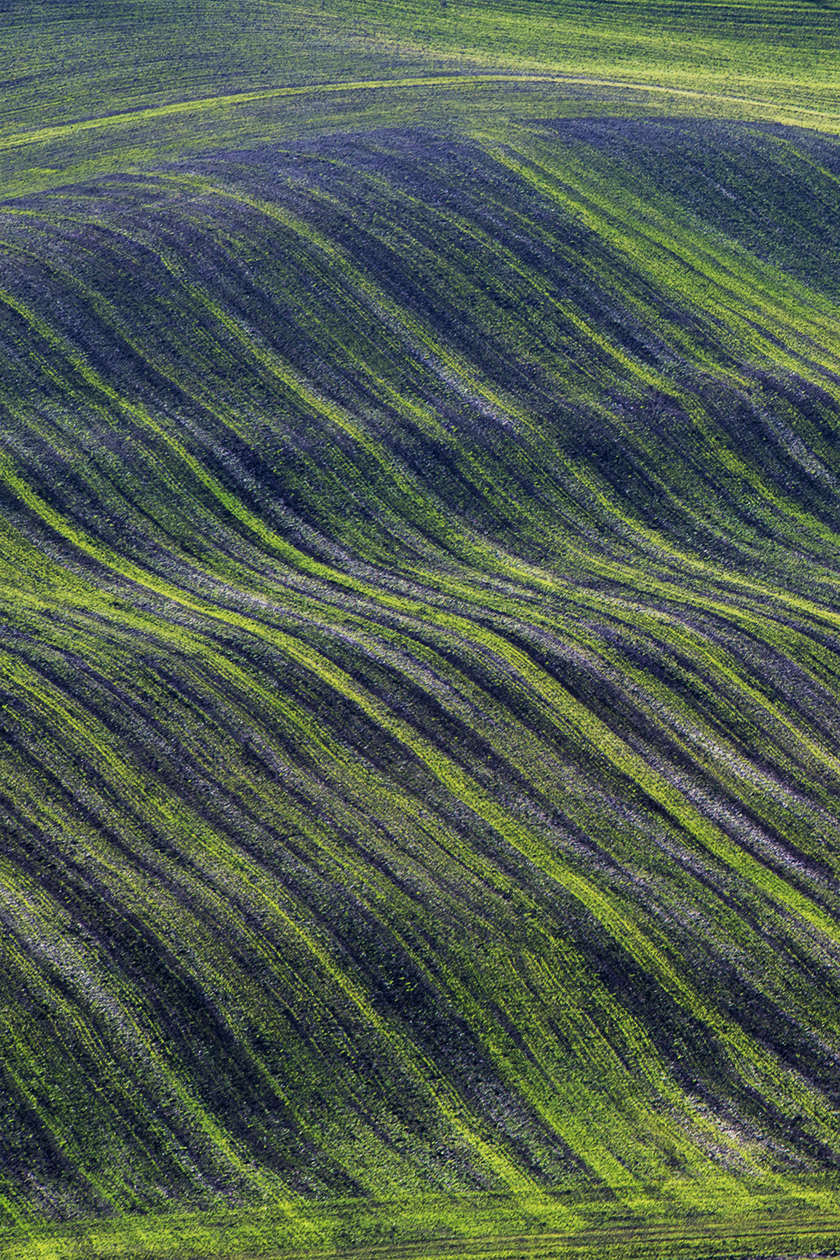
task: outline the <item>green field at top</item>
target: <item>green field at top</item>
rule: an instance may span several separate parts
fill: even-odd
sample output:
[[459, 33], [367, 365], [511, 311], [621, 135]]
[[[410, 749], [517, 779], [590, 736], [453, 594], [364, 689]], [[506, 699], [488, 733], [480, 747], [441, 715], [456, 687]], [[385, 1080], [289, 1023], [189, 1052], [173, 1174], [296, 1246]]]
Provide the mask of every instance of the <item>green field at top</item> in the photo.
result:
[[0, 1260], [179, 1260], [302, 1257], [666, 1260], [825, 1256], [840, 1250], [840, 12], [828, 3], [743, 4], [292, 0], [5, 0], [0, 30]]

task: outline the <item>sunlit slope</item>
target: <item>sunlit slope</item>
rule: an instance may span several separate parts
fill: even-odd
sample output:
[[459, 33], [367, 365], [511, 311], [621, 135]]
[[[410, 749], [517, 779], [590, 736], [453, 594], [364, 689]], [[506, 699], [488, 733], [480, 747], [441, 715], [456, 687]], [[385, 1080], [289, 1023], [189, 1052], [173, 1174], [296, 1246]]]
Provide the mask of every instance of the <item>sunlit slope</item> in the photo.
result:
[[2, 1186], [8, 1219], [207, 1203], [450, 1191], [626, 1188], [673, 1178], [831, 1171], [838, 1160], [838, 848], [840, 363], [836, 295], [840, 149], [805, 132], [665, 121], [550, 123], [482, 144], [393, 129], [203, 158], [6, 202], [2, 208], [2, 797]]

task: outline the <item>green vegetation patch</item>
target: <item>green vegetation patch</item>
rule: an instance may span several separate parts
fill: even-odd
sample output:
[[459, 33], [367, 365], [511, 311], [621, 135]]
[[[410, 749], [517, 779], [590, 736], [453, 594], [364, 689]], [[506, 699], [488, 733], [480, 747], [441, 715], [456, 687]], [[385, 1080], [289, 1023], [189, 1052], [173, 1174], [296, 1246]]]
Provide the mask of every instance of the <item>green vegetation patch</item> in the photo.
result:
[[622, 1202], [609, 1197], [569, 1200], [560, 1196], [520, 1201], [499, 1196], [472, 1196], [456, 1201], [431, 1197], [422, 1204], [336, 1202], [308, 1207], [304, 1218], [270, 1208], [251, 1213], [210, 1211], [194, 1216], [155, 1218], [66, 1226], [49, 1232], [9, 1235], [2, 1255], [60, 1260], [182, 1256], [197, 1258], [293, 1257], [305, 1260], [333, 1257], [425, 1258], [454, 1256], [477, 1260], [610, 1257], [711, 1257], [828, 1256], [836, 1253], [838, 1221], [834, 1220], [834, 1191], [801, 1185], [799, 1194], [783, 1195], [755, 1185], [721, 1214], [722, 1201], [709, 1186], [710, 1198], [689, 1215], [660, 1196], [637, 1195]]

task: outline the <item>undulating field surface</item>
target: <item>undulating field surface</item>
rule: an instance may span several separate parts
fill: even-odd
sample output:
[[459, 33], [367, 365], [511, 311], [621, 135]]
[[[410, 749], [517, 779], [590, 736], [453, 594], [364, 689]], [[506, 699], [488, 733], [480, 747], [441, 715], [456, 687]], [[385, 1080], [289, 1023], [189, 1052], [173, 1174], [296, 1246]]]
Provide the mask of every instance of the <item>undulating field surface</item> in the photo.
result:
[[0, 1257], [113, 1258], [274, 1255], [692, 1257], [828, 1254], [840, 1240], [840, 220], [839, 14], [832, 7], [502, 3], [95, 3], [19, 1], [0, 20]]

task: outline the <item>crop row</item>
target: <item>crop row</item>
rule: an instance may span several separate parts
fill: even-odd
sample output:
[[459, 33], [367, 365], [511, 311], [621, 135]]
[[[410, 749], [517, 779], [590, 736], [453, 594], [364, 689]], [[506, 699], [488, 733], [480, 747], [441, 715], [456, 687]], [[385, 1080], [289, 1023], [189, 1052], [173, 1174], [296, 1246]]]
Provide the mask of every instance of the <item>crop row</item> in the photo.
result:
[[[529, 1195], [604, 1186], [624, 1192], [678, 1175], [766, 1177], [832, 1167], [837, 1160], [838, 648], [836, 487], [840, 469], [833, 247], [838, 159], [830, 141], [738, 125], [593, 123], [520, 130], [482, 145], [393, 130], [210, 156], [5, 203], [2, 210], [2, 722], [3, 1192], [8, 1221], [169, 1205], [498, 1189]], [[821, 201], [822, 217], [788, 231], [798, 189]], [[759, 185], [763, 230], [743, 194]]]

